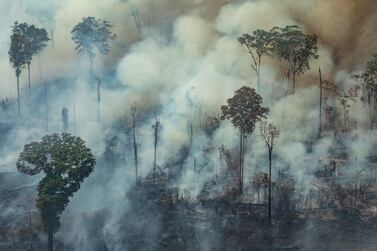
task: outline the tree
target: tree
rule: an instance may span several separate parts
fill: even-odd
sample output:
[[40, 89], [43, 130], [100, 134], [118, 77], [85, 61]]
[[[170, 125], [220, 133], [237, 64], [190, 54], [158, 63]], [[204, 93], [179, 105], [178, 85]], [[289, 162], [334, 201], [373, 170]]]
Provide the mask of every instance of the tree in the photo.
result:
[[291, 92], [294, 93], [295, 89], [296, 79], [296, 75], [304, 74], [306, 70], [310, 69], [310, 59], [318, 59], [317, 48], [317, 35], [313, 34], [304, 34], [298, 27], [294, 25], [290, 25], [283, 28], [279, 27], [275, 27], [271, 30], [271, 34], [273, 43], [273, 52], [278, 59], [279, 59], [282, 75], [286, 78], [288, 87], [291, 81], [292, 88]]
[[269, 111], [269, 108], [262, 106], [262, 97], [257, 93], [256, 93], [254, 88], [244, 86], [239, 89], [235, 91], [235, 93], [233, 97], [227, 100], [227, 105], [221, 106], [222, 116], [221, 114], [221, 119], [226, 120], [224, 119], [230, 120], [233, 125], [240, 130], [240, 163], [239, 182], [240, 180], [239, 188], [239, 192], [241, 195], [243, 188], [243, 168], [245, 150], [244, 152], [245, 139], [247, 134], [251, 134], [254, 130], [256, 122], [260, 121], [263, 118], [265, 118]]
[[79, 137], [71, 136], [70, 134], [64, 133], [60, 135], [58, 134], [47, 135], [42, 138], [40, 142], [33, 142], [24, 146], [23, 150], [20, 154], [16, 165], [19, 172], [29, 175], [35, 175], [43, 171], [46, 175], [39, 183], [37, 189], [38, 193], [36, 201], [36, 206], [40, 211], [43, 224], [48, 236], [48, 250], [53, 251], [53, 239], [60, 226], [60, 216], [65, 209], [74, 193], [79, 190], [81, 184], [84, 180], [93, 171], [96, 161], [90, 149], [85, 146], [85, 142]]
[[268, 204], [268, 212], [269, 220], [271, 223], [271, 210], [272, 192], [271, 194], [272, 186], [271, 166], [272, 164], [272, 151], [275, 144], [275, 140], [280, 137], [279, 136], [280, 132], [272, 123], [268, 123], [264, 121], [261, 124], [260, 131], [261, 129], [261, 134], [266, 144], [268, 150], [269, 162], [269, 173], [268, 180], [269, 178], [268, 191], [268, 199], [269, 197]]
[[361, 79], [363, 82], [363, 95], [361, 99], [364, 102], [369, 106], [370, 128], [371, 129], [373, 129], [373, 126], [377, 119], [377, 112], [376, 114], [377, 108], [377, 54], [373, 54], [369, 61], [368, 61], [366, 65], [366, 69], [360, 74], [352, 76], [356, 78]]
[[24, 36], [26, 60], [26, 62], [28, 70], [28, 83], [29, 91], [31, 90], [30, 81], [30, 66], [34, 55], [36, 55], [40, 53], [47, 45], [47, 43], [50, 39], [46, 30], [42, 28], [38, 28], [33, 25], [29, 25], [26, 23], [15, 23], [14, 29], [23, 36]]
[[156, 111], [155, 112], [155, 122], [153, 126], [152, 124], [152, 127], [154, 131], [154, 153], [153, 176], [153, 185], [155, 182], [156, 166], [157, 166], [156, 162], [157, 154], [157, 147], [159, 135], [159, 130], [161, 127], [160, 120], [157, 116]]
[[21, 34], [17, 28], [18, 24], [19, 23], [15, 22], [13, 27], [12, 28], [12, 33], [10, 37], [11, 42], [10, 43], [10, 47], [8, 52], [9, 56], [10, 62], [15, 71], [15, 73], [17, 80], [17, 97], [18, 113], [20, 116], [20, 98], [19, 83], [19, 79], [22, 69], [26, 63], [27, 61], [27, 57], [25, 45], [25, 37]]
[[63, 131], [66, 132], [68, 131], [68, 109], [66, 108], [62, 108], [61, 115], [62, 113], [62, 121], [63, 127]]
[[264, 30], [256, 29], [258, 30], [253, 31], [251, 35], [245, 34], [237, 39], [241, 44], [243, 46], [247, 49], [247, 51], [251, 56], [252, 60], [251, 67], [256, 73], [257, 77], [257, 83], [258, 93], [260, 90], [260, 75], [261, 59], [264, 54], [269, 54], [272, 50], [272, 33]]
[[72, 40], [76, 43], [75, 49], [80, 53], [86, 53], [90, 62], [92, 67], [93, 60], [95, 56], [95, 52], [96, 48], [101, 54], [107, 55], [110, 51], [109, 40], [113, 40], [116, 38], [116, 34], [112, 33], [111, 29], [113, 26], [109, 21], [100, 19], [96, 19], [95, 17], [85, 17], [81, 22], [74, 26], [71, 32], [72, 36]]
[[137, 108], [136, 105], [131, 105], [132, 124], [133, 142], [134, 154], [135, 172], [135, 181], [137, 185], [138, 179], [138, 152], [136, 140], [136, 112]]
[[88, 57], [90, 65], [90, 75], [91, 81], [93, 78], [93, 61], [96, 55], [96, 50], [100, 53], [106, 55], [110, 52], [110, 48], [109, 41], [116, 39], [116, 34], [112, 33], [111, 29], [113, 26], [109, 21], [89, 16], [82, 19], [82, 21], [75, 26], [73, 28], [71, 32], [72, 36], [72, 40], [76, 43], [75, 49], [80, 53], [85, 53]]

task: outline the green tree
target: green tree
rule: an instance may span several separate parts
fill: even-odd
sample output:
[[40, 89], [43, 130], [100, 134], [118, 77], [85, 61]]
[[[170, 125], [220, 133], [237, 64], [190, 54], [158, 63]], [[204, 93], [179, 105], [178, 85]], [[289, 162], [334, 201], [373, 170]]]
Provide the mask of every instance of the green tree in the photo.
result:
[[15, 22], [13, 27], [12, 25], [12, 33], [10, 37], [10, 47], [8, 53], [10, 62], [15, 71], [15, 73], [17, 80], [17, 97], [18, 113], [20, 116], [20, 96], [19, 83], [19, 79], [22, 69], [26, 63], [27, 61], [27, 55], [25, 45], [25, 38], [19, 31], [17, 27], [19, 26], [18, 22]]
[[26, 60], [26, 62], [28, 70], [28, 83], [29, 91], [31, 90], [30, 79], [30, 67], [33, 57], [34, 56], [40, 53], [47, 45], [47, 43], [50, 39], [46, 30], [42, 28], [37, 28], [36, 26], [27, 24], [28, 23], [15, 23], [14, 29], [23, 36], [24, 36]]
[[318, 59], [317, 48], [317, 35], [313, 34], [304, 34], [296, 25], [291, 25], [283, 28], [281, 27], [275, 27], [271, 30], [271, 34], [273, 43], [273, 54], [279, 59], [282, 75], [286, 78], [288, 87], [290, 83], [292, 87], [291, 92], [294, 94], [296, 82], [296, 76], [304, 74], [306, 70], [310, 69], [310, 59]]
[[370, 128], [371, 129], [373, 129], [373, 127], [377, 119], [377, 54], [373, 54], [369, 60], [366, 65], [366, 67], [361, 74], [356, 75], [352, 76], [363, 81], [363, 95], [361, 99], [364, 102], [369, 105]]
[[280, 131], [271, 123], [266, 124], [268, 123], [265, 121], [263, 121], [260, 128], [261, 132], [261, 136], [262, 136], [266, 144], [268, 150], [269, 162], [269, 166], [268, 187], [268, 215], [270, 223], [271, 221], [271, 214], [272, 194], [272, 178], [271, 174], [272, 164], [272, 154], [273, 148], [276, 142], [275, 142], [277, 138], [279, 138]]
[[72, 36], [72, 40], [77, 44], [75, 48], [79, 53], [83, 53], [87, 54], [90, 64], [90, 74], [93, 74], [92, 69], [93, 65], [93, 61], [96, 55], [95, 51], [96, 49], [102, 54], [106, 55], [110, 52], [110, 48], [109, 41], [115, 39], [116, 35], [110, 31], [113, 26], [109, 21], [95, 18], [96, 17], [84, 17], [81, 22], [74, 26], [71, 32]]
[[254, 88], [244, 86], [239, 89], [235, 91], [235, 93], [233, 97], [227, 100], [227, 105], [221, 106], [222, 116], [221, 114], [221, 119], [226, 120], [224, 119], [230, 120], [233, 125], [240, 130], [240, 158], [239, 181], [240, 181], [239, 188], [239, 193], [241, 194], [243, 190], [243, 185], [244, 157], [245, 153], [244, 149], [246, 136], [254, 131], [255, 127], [255, 124], [263, 118], [265, 118], [269, 111], [269, 108], [262, 106], [262, 97], [257, 93], [256, 93]]
[[[116, 34], [112, 33], [111, 29], [113, 26], [109, 21], [95, 18], [90, 16], [82, 19], [82, 21], [75, 26], [73, 28], [71, 32], [72, 38], [76, 45], [75, 49], [80, 53], [85, 53], [88, 57], [90, 65], [90, 77], [92, 82], [93, 76], [93, 61], [96, 55], [96, 50], [100, 53], [106, 55], [110, 52], [110, 46], [109, 44], [110, 40], [114, 40], [116, 38]], [[100, 93], [100, 87], [98, 84], [98, 93]], [[98, 103], [100, 99], [98, 96]]]
[[256, 73], [257, 77], [257, 87], [260, 92], [260, 75], [261, 59], [264, 54], [269, 54], [272, 50], [273, 38], [272, 33], [264, 30], [256, 29], [258, 30], [253, 31], [251, 35], [249, 34], [245, 34], [237, 39], [241, 44], [241, 45], [245, 47], [252, 58], [251, 67]]
[[60, 135], [55, 134], [44, 136], [40, 142], [34, 142], [25, 145], [23, 150], [20, 154], [16, 165], [18, 171], [30, 175], [35, 175], [43, 171], [46, 175], [39, 183], [37, 189], [38, 193], [36, 201], [36, 206], [40, 211], [43, 224], [48, 236], [48, 250], [53, 251], [53, 239], [60, 226], [60, 217], [69, 202], [69, 198], [80, 188], [80, 184], [88, 177], [93, 170], [96, 163], [95, 158], [88, 147], [85, 146], [85, 142], [79, 137], [72, 136], [66, 133]]

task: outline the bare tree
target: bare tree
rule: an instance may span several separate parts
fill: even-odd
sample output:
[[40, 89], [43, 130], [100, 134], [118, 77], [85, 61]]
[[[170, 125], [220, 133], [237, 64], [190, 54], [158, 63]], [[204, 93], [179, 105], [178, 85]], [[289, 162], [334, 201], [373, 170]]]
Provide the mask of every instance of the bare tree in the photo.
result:
[[134, 154], [135, 172], [135, 178], [136, 184], [138, 181], [138, 152], [136, 140], [136, 116], [135, 116], [137, 109], [136, 104], [132, 104], [134, 105], [131, 105], [132, 124], [133, 140]]
[[261, 129], [261, 134], [265, 142], [268, 149], [269, 161], [269, 174], [268, 179], [269, 177], [268, 194], [269, 199], [268, 202], [268, 214], [269, 220], [271, 223], [271, 206], [272, 196], [271, 192], [272, 182], [271, 172], [272, 156], [272, 151], [275, 144], [276, 139], [279, 138], [280, 131], [271, 123], [266, 124], [268, 123], [264, 120], [261, 124], [260, 131]]
[[157, 148], [159, 132], [160, 126], [161, 128], [159, 117], [158, 119], [157, 114], [155, 111], [155, 122], [153, 126], [152, 127], [154, 130], [154, 153], [153, 170], [153, 185], [155, 182], [156, 168]]
[[323, 90], [323, 86], [322, 75], [320, 67], [319, 68], [319, 86], [320, 90], [319, 101], [319, 128], [318, 135], [319, 139], [321, 137], [322, 127], [322, 106]]

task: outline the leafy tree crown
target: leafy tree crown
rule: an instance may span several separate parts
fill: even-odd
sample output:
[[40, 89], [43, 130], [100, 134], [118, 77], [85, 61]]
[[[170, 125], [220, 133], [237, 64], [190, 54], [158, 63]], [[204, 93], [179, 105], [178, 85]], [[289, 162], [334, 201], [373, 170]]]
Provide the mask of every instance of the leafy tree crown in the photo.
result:
[[265, 118], [269, 111], [269, 107], [262, 107], [262, 97], [257, 93], [254, 88], [244, 86], [239, 89], [235, 91], [235, 93], [233, 97], [227, 100], [227, 105], [221, 106], [222, 116], [221, 114], [221, 119], [227, 119], [231, 121], [234, 126], [238, 128], [243, 132], [247, 134], [252, 133], [255, 127], [256, 122], [260, 121], [263, 118]]

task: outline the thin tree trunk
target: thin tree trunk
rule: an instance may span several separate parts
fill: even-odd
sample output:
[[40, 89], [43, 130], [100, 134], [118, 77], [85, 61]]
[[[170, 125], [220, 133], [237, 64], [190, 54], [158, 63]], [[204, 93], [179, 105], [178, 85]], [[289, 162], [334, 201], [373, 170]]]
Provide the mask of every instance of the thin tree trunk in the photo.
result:
[[241, 184], [242, 184], [241, 176], [242, 168], [242, 156], [243, 158], [242, 154], [243, 138], [243, 134], [241, 130], [240, 132], [240, 150], [239, 157], [240, 155], [239, 163], [240, 161], [239, 166], [239, 194], [243, 193], [242, 192]]
[[138, 156], [136, 140], [136, 127], [135, 114], [136, 110], [134, 110], [132, 114], [133, 118], [133, 140], [134, 154], [135, 172], [135, 178], [136, 184], [138, 181]]
[[244, 162], [245, 156], [245, 150], [246, 134], [244, 133], [243, 132], [242, 148], [242, 157], [243, 155], [242, 160], [242, 177], [241, 175], [242, 180], [241, 189], [242, 187], [241, 191], [243, 192], [244, 178], [244, 164], [245, 160]]
[[155, 117], [154, 140], [154, 157], [153, 174], [153, 185], [155, 182], [156, 165], [156, 158], [157, 148], [158, 132], [159, 122], [156, 116]]
[[295, 92], [296, 78], [296, 74], [297, 73], [293, 72], [292, 81], [292, 94], [296, 93]]
[[319, 135], [318, 133], [319, 138], [321, 137], [322, 127], [322, 103], [323, 89], [322, 76], [320, 66], [319, 69], [319, 82], [320, 92], [319, 109]]
[[47, 132], [48, 129], [48, 89], [47, 82], [45, 82], [45, 128]]
[[52, 228], [48, 230], [48, 251], [53, 251], [53, 245], [54, 237], [53, 230]]
[[101, 117], [100, 109], [101, 95], [101, 89], [100, 91], [101, 84], [101, 80], [99, 79], [97, 79], [97, 116], [99, 120]]
[[18, 115], [20, 115], [20, 98], [19, 83], [19, 75], [17, 75], [17, 99], [18, 111]]
[[269, 198], [268, 205], [268, 212], [269, 222], [271, 222], [271, 208], [272, 196], [271, 192], [272, 188], [272, 183], [271, 170], [272, 154], [272, 149], [273, 148], [269, 147], [269, 179], [268, 196], [268, 200]]
[[261, 56], [258, 57], [258, 63], [257, 70], [256, 74], [257, 72], [257, 85], [258, 91], [260, 94], [260, 70], [261, 60]]
[[29, 95], [31, 95], [31, 84], [30, 69], [30, 63], [27, 64], [28, 68], [28, 83], [29, 91]]

